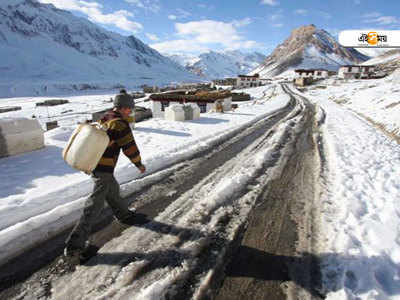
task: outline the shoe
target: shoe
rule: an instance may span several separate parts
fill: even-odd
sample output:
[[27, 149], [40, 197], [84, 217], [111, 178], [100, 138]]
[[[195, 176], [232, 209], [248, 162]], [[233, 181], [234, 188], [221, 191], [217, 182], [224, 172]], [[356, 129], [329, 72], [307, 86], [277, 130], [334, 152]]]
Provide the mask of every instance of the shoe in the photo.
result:
[[150, 222], [151, 221], [145, 214], [130, 212], [131, 213], [127, 216], [121, 219], [117, 219], [118, 222], [124, 225], [142, 225]]
[[93, 257], [96, 256], [99, 249], [100, 248], [94, 245], [89, 244], [89, 245], [85, 247], [85, 248], [80, 254], [80, 264], [84, 264]]
[[71, 246], [67, 246], [64, 250], [64, 256], [69, 265], [76, 265], [80, 264], [80, 256], [83, 250], [84, 249], [72, 247]]
[[100, 248], [94, 245], [89, 245], [84, 248], [79, 248], [71, 247], [67, 246], [64, 250], [64, 255], [69, 263], [73, 265], [80, 265], [84, 264], [91, 258], [96, 255], [99, 249]]

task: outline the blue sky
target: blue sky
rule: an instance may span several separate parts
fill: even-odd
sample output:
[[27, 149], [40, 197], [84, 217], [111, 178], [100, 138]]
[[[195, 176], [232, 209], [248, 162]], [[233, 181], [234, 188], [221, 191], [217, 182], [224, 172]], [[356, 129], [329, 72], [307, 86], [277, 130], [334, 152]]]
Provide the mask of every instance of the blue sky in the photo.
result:
[[162, 53], [179, 53], [196, 54], [209, 50], [217, 50], [238, 49], [248, 51], [258, 51], [264, 54], [269, 54], [278, 44], [283, 42], [294, 28], [309, 24], [314, 24], [336, 36], [340, 30], [351, 29], [400, 29], [400, 0], [387, 0], [383, 1], [371, 0], [325, 0], [321, 1], [313, 0], [238, 0], [234, 1], [222, 0], [208, 1], [200, 0], [38, 0], [44, 3], [51, 3], [60, 8], [68, 10], [77, 15], [87, 18], [109, 30], [125, 35], [132, 34]]

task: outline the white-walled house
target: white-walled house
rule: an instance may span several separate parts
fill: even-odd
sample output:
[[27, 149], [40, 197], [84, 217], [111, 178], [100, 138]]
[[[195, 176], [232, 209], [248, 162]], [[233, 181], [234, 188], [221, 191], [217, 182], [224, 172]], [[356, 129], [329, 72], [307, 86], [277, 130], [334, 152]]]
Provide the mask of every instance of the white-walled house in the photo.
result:
[[224, 87], [233, 87], [237, 85], [237, 78], [226, 78], [222, 79], [218, 79], [212, 80], [212, 82], [210, 87], [213, 88], [218, 88], [219, 86]]
[[[165, 109], [170, 106], [176, 104], [192, 103], [196, 104], [200, 108], [200, 112], [203, 113], [211, 111], [211, 110], [216, 111], [216, 105], [217, 101], [221, 101], [223, 106], [223, 111], [230, 111], [232, 108], [232, 97], [230, 93], [209, 93], [209, 98], [196, 96], [197, 95], [187, 95], [180, 93], [168, 93], [164, 94], [154, 94], [150, 96], [152, 113], [155, 118], [165, 118]], [[226, 97], [223, 96], [226, 95]]]
[[259, 74], [256, 74], [252, 75], [238, 75], [238, 77], [232, 78], [217, 79], [212, 81], [211, 86], [212, 88], [217, 87], [228, 87], [241, 88], [256, 87], [264, 85], [266, 79], [260, 79]]
[[375, 66], [369, 65], [346, 65], [339, 68], [338, 75], [339, 78], [348, 79], [369, 78], [371, 78], [375, 73]]
[[325, 69], [296, 69], [295, 71], [296, 75], [300, 78], [306, 78], [310, 77], [314, 79], [322, 79], [327, 78], [332, 75], [337, 73], [335, 72], [329, 71]]
[[254, 74], [256, 75], [238, 75], [236, 86], [236, 87], [241, 88], [253, 87], [257, 87], [262, 85], [262, 83], [260, 79], [259, 74]]

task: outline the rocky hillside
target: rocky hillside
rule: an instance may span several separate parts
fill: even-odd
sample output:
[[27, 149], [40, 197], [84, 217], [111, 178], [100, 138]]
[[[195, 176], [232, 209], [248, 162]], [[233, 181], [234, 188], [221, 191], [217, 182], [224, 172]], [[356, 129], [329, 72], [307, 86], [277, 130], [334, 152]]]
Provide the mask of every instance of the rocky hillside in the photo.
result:
[[258, 73], [263, 77], [268, 77], [275, 76], [294, 69], [301, 68], [323, 68], [336, 71], [340, 65], [361, 63], [365, 61], [369, 58], [352, 48], [344, 48], [327, 32], [321, 29], [317, 29], [314, 25], [309, 25], [298, 28], [292, 31], [290, 37], [277, 47], [266, 59], [260, 66], [250, 73]]

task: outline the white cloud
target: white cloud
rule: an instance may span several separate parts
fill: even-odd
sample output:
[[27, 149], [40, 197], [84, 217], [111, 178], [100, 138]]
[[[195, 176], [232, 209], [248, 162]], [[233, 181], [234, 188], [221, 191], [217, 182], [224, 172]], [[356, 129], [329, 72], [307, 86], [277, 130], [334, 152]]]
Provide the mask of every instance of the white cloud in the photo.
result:
[[272, 26], [277, 28], [282, 27], [283, 27], [284, 24], [280, 22], [279, 22], [283, 17], [284, 16], [280, 13], [275, 14], [271, 15], [268, 18], [268, 20], [273, 24], [271, 24]]
[[205, 3], [201, 3], [197, 4], [197, 7], [201, 9], [206, 9], [210, 11], [215, 9], [214, 5], [204, 4]]
[[177, 11], [180, 18], [186, 18], [192, 15], [191, 13], [183, 9], [179, 8], [178, 7]]
[[85, 13], [90, 9], [100, 9], [104, 7], [100, 4], [96, 2], [88, 2], [76, 0], [39, 0], [39, 2], [44, 3], [48, 3], [52, 4], [58, 8], [60, 8], [58, 9], [81, 11], [79, 12]]
[[279, 2], [275, 0], [261, 0], [261, 4], [263, 4], [273, 6], [279, 5]]
[[318, 14], [322, 17], [326, 19], [331, 19], [332, 17], [332, 15], [326, 12], [322, 11], [317, 11]]
[[376, 21], [378, 24], [385, 25], [395, 24], [400, 23], [400, 21], [397, 17], [391, 16], [382, 16], [378, 18], [377, 17]]
[[129, 18], [133, 17], [133, 13], [123, 10], [116, 11], [112, 13], [108, 14], [104, 14], [102, 11], [103, 6], [96, 2], [88, 2], [80, 0], [39, 0], [40, 2], [45, 3], [50, 3], [57, 7], [61, 9], [78, 11], [88, 16], [88, 20], [98, 23], [108, 25], [113, 25], [125, 31], [135, 33], [143, 29], [143, 27], [140, 23], [129, 20]]
[[192, 15], [191, 13], [185, 10], [178, 8], [177, 10], [176, 8], [176, 12], [177, 13], [168, 15], [168, 19], [172, 20], [181, 19], [187, 18]]
[[294, 11], [295, 14], [305, 16], [308, 14], [308, 10], [304, 9], [298, 9]]
[[199, 53], [208, 51], [210, 49], [209, 48], [196, 41], [192, 40], [187, 40], [181, 39], [179, 40], [175, 40], [152, 44], [150, 46], [158, 51], [162, 53], [166, 53], [170, 54], [183, 52], [187, 53], [191, 53], [195, 52]]
[[178, 35], [183, 36], [189, 37], [193, 37], [197, 41], [201, 43], [218, 43], [222, 44], [226, 46], [241, 39], [238, 34], [233, 24], [219, 21], [207, 20], [202, 21], [194, 21], [186, 23], [176, 23], [175, 26]]
[[240, 20], [236, 20], [232, 21], [232, 25], [239, 28], [239, 27], [243, 27], [248, 25], [252, 23], [252, 19], [247, 17], [247, 18], [242, 19]]
[[270, 21], [274, 22], [282, 18], [282, 15], [280, 14], [273, 14], [275, 15], [270, 15], [269, 18]]
[[237, 31], [237, 27], [244, 26], [250, 22], [249, 18], [238, 21], [236, 20], [229, 23], [211, 20], [195, 21], [184, 23], [176, 23], [175, 25], [176, 33], [180, 38], [176, 40], [168, 41], [151, 45], [154, 48], [161, 52], [170, 52], [190, 52], [188, 53], [204, 52], [205, 49], [209, 49], [211, 45], [215, 48], [217, 46], [225, 49], [254, 48], [259, 46], [257, 42], [249, 40], [245, 40]]
[[160, 7], [159, 2], [158, 0], [126, 0], [124, 1], [135, 6], [142, 9], [148, 10], [152, 12], [156, 13], [160, 11]]
[[142, 1], [140, 0], [125, 0], [125, 2], [135, 5], [138, 7], [143, 8], [145, 7]]
[[372, 12], [374, 13], [369, 13], [362, 15], [362, 18], [368, 19], [372, 18], [374, 19], [381, 16], [381, 14], [376, 12]]
[[368, 13], [363, 15], [362, 18], [364, 19], [363, 22], [366, 23], [373, 23], [381, 25], [395, 25], [400, 24], [400, 19], [394, 16], [385, 16], [380, 13], [375, 12], [373, 13]]
[[152, 41], [158, 41], [160, 40], [156, 34], [146, 33], [147, 38], [151, 40]]

